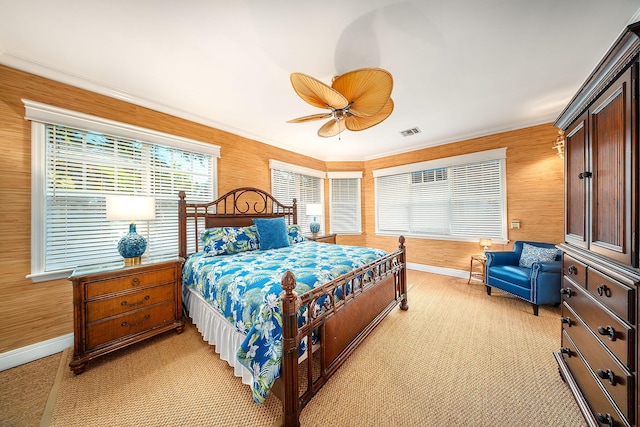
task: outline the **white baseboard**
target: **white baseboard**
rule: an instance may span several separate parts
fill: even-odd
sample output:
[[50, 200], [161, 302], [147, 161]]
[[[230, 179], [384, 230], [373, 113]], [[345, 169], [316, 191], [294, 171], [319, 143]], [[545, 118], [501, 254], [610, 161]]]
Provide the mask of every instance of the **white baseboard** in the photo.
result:
[[73, 332], [69, 334], [44, 341], [24, 347], [13, 350], [0, 354], [0, 371], [2, 371], [63, 351], [65, 348], [73, 347], [74, 343], [73, 341], [74, 337]]
[[469, 277], [469, 271], [460, 270], [448, 268], [440, 267], [408, 262], [407, 264], [407, 268], [410, 269], [425, 272], [466, 279]]

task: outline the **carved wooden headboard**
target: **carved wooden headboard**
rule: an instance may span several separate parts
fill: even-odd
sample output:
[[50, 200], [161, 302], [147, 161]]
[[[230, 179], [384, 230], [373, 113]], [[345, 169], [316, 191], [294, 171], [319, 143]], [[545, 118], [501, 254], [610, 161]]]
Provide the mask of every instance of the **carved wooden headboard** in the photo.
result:
[[243, 187], [232, 190], [216, 200], [208, 203], [187, 203], [185, 191], [179, 191], [178, 217], [179, 225], [179, 257], [187, 258], [188, 235], [187, 237], [188, 224], [193, 224], [192, 230], [195, 238], [195, 250], [199, 252], [199, 233], [203, 228], [220, 227], [240, 227], [253, 225], [252, 218], [261, 218], [284, 217], [287, 224], [297, 224], [297, 202], [294, 198], [291, 205], [285, 205], [274, 198], [271, 194], [259, 189], [251, 187]]

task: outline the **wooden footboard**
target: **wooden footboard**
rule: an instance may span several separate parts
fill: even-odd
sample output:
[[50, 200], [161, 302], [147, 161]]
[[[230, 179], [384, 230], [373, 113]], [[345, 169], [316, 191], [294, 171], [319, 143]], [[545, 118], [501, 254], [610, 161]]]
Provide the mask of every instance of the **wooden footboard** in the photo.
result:
[[[380, 259], [300, 296], [293, 291], [296, 285], [292, 272], [287, 272], [282, 280], [283, 353], [280, 383], [272, 389], [280, 398], [283, 404], [283, 420], [285, 426], [299, 426], [299, 417], [302, 409], [355, 349], [399, 302], [401, 310], [407, 310], [406, 267], [406, 251], [402, 235], [398, 250]], [[303, 363], [299, 364], [298, 349], [301, 341], [306, 340], [310, 350], [313, 330], [320, 331], [320, 349], [309, 353]], [[307, 321], [302, 327], [298, 328], [298, 310], [306, 305]], [[300, 384], [300, 378], [306, 379], [306, 384]]]

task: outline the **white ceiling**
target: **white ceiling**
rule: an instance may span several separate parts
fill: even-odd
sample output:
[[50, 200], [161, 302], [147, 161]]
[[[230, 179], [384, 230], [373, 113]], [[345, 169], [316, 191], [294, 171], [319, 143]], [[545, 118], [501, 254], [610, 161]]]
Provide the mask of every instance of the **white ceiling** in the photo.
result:
[[[637, 20], [640, 0], [329, 0], [110, 0], [0, 0], [0, 63], [188, 119], [323, 160], [363, 160], [527, 126], [554, 121], [627, 24]], [[339, 137], [319, 138], [316, 133], [324, 121], [290, 124], [286, 120], [323, 111], [303, 102], [293, 91], [288, 77], [292, 71], [304, 72], [330, 85], [332, 76], [361, 67], [381, 67], [393, 73], [395, 111], [381, 124], [360, 132], [345, 131]], [[422, 132], [405, 138], [399, 132], [417, 126]]]

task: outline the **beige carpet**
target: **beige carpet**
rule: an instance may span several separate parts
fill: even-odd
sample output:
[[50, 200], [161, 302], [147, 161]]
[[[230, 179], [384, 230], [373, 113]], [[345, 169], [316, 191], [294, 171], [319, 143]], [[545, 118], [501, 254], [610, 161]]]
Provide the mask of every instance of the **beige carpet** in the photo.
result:
[[[410, 271], [409, 312], [394, 310], [302, 412], [302, 426], [438, 426], [581, 426], [585, 423], [567, 387], [560, 378], [552, 352], [558, 350], [560, 339], [559, 309], [542, 306], [538, 318], [532, 315], [530, 304], [496, 291], [489, 298], [480, 284], [467, 285], [466, 280]], [[189, 325], [182, 334], [168, 333], [91, 362], [85, 373], [75, 377], [67, 367], [72, 352], [63, 355], [59, 376], [41, 425], [60, 426], [269, 426], [280, 418], [280, 401], [271, 395], [263, 406], [253, 403], [249, 389], [233, 376], [232, 370], [201, 338], [193, 326]]]

